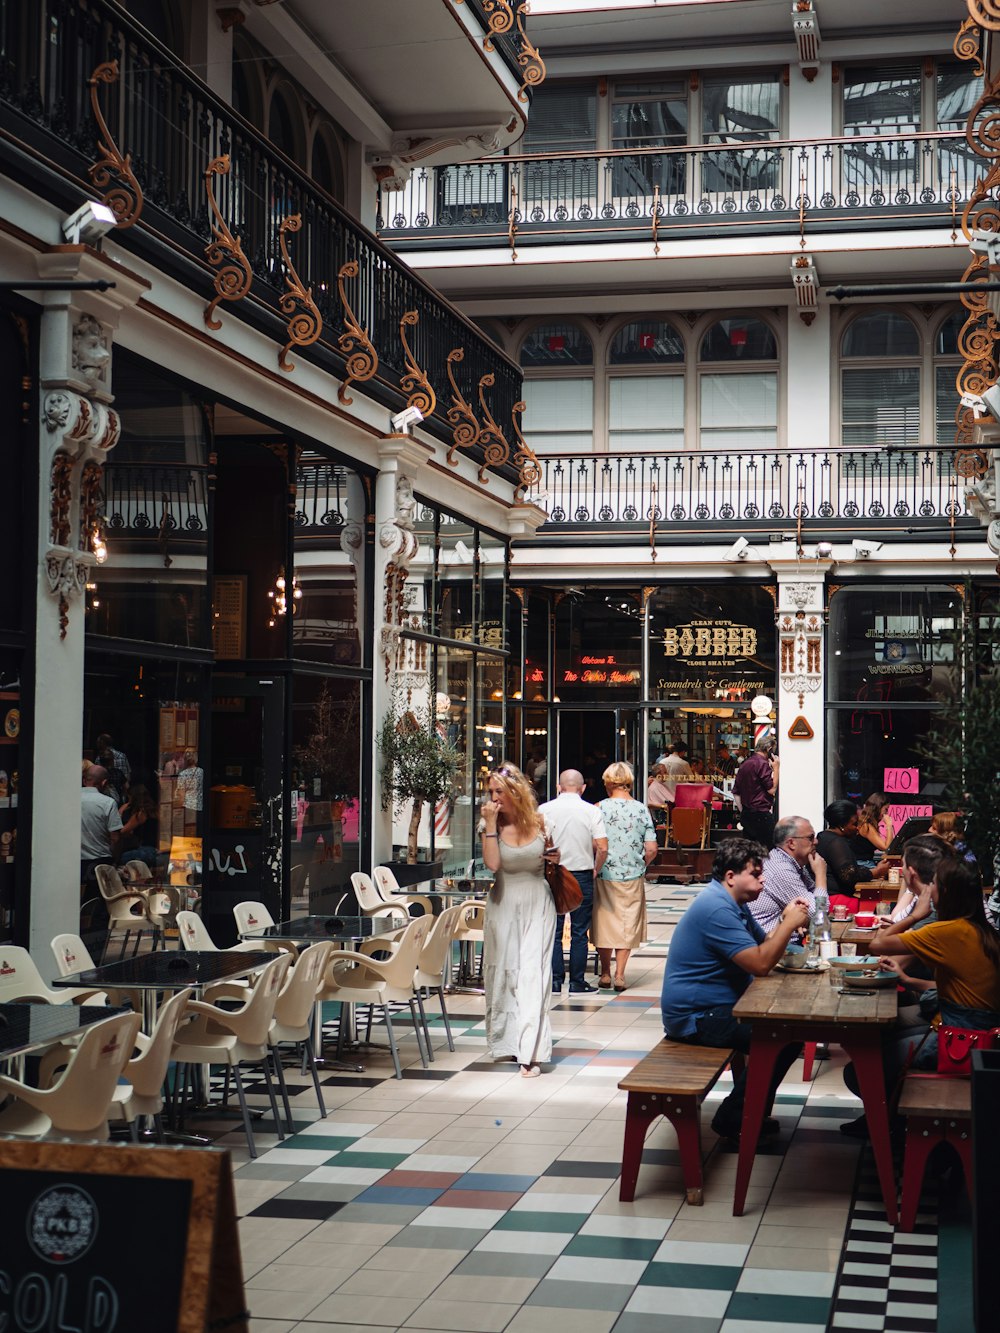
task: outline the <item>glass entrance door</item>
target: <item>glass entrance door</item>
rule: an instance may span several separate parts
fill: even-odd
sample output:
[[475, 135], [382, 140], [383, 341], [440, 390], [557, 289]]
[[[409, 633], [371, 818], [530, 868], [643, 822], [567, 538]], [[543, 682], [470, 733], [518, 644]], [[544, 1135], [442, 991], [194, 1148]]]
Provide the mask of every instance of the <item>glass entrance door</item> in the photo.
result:
[[213, 680], [212, 727], [212, 758], [209, 787], [209, 859], [205, 869], [205, 901], [202, 912], [213, 938], [222, 946], [236, 940], [233, 906], [244, 900], [262, 901], [277, 921], [283, 917], [283, 872], [285, 840], [283, 786], [284, 681], [280, 678], [226, 677]]
[[[634, 707], [581, 709], [561, 708], [556, 711], [556, 765], [550, 777], [546, 797], [555, 795], [558, 774], [565, 769], [578, 769], [583, 775], [586, 783], [585, 798], [595, 802], [607, 796], [602, 781], [603, 772], [611, 762], [623, 760], [635, 766], [635, 757], [638, 752], [640, 711]], [[641, 765], [636, 777], [638, 798], [642, 800], [645, 778]]]

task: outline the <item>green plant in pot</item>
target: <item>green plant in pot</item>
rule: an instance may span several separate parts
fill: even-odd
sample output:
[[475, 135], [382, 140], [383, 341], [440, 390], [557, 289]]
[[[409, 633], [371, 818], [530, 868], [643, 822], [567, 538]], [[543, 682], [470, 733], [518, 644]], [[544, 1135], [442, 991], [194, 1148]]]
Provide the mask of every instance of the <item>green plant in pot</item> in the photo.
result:
[[416, 864], [418, 831], [424, 805], [428, 804], [432, 811], [439, 801], [452, 795], [464, 766], [464, 755], [442, 736], [432, 724], [427, 711], [404, 707], [398, 698], [394, 697], [379, 729], [377, 743], [382, 755], [381, 795], [383, 809], [410, 803], [411, 808], [407, 840], [407, 864]]

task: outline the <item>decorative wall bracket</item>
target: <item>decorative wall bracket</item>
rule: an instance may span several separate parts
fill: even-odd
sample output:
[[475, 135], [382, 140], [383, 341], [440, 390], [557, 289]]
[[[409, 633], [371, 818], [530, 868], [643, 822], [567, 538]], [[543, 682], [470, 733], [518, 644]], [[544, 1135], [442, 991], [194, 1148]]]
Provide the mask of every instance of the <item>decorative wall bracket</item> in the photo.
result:
[[511, 6], [510, 0], [483, 0], [483, 7], [487, 14], [488, 34], [483, 38], [482, 45], [486, 51], [494, 51], [493, 37], [510, 31], [514, 25], [514, 13]]
[[514, 503], [523, 502], [529, 490], [540, 482], [542, 473], [539, 461], [525, 441], [520, 428], [520, 420], [527, 406], [526, 402], [522, 400], [515, 403], [512, 408], [511, 418], [516, 444], [513, 460], [519, 471], [519, 483], [514, 492]]
[[970, 17], [978, 25], [994, 31], [1000, 31], [1000, 0], [967, 0]]
[[338, 391], [338, 399], [342, 404], [349, 405], [354, 401], [347, 393], [351, 382], [363, 382], [372, 378], [378, 370], [378, 356], [365, 328], [360, 326], [346, 295], [345, 280], [356, 278], [359, 272], [358, 261], [351, 260], [340, 267], [337, 277], [339, 297], [344, 311], [345, 331], [338, 336], [338, 347], [347, 359], [346, 376]]
[[400, 336], [404, 351], [404, 355], [407, 372], [401, 379], [401, 390], [408, 394], [407, 407], [416, 407], [425, 419], [432, 415], [436, 406], [436, 394], [425, 373], [420, 369], [410, 348], [406, 334], [406, 327], [416, 327], [419, 322], [419, 314], [415, 309], [404, 313], [400, 320]]
[[[144, 201], [142, 189], [132, 169], [130, 153], [122, 154], [115, 143], [100, 107], [98, 85], [116, 83], [119, 77], [119, 67], [116, 59], [97, 65], [88, 81], [92, 111], [99, 129], [98, 158], [88, 169], [88, 174], [97, 188], [104, 190], [103, 201], [115, 214], [117, 227], [122, 229], [132, 226], [140, 216]], [[108, 188], [115, 177], [122, 183]]]
[[70, 602], [73, 598], [84, 595], [89, 566], [87, 561], [80, 555], [56, 548], [50, 548], [46, 553], [44, 563], [48, 591], [58, 599], [60, 639], [65, 639], [68, 627]]
[[791, 11], [792, 23], [798, 54], [798, 62], [805, 80], [811, 83], [815, 78], [820, 65], [819, 52], [821, 36], [814, 0], [795, 0]]
[[278, 229], [280, 248], [285, 269], [285, 280], [289, 290], [280, 298], [279, 305], [282, 313], [289, 317], [287, 327], [288, 340], [278, 355], [278, 367], [285, 372], [294, 371], [294, 363], [288, 362], [287, 355], [292, 346], [304, 347], [316, 342], [322, 331], [323, 321], [312, 295], [311, 287], [306, 289], [289, 254], [286, 237], [289, 232], [295, 233], [301, 230], [302, 222], [300, 213], [283, 218]]
[[234, 236], [222, 215], [214, 195], [213, 178], [230, 174], [231, 158], [226, 154], [211, 160], [205, 172], [205, 186], [210, 208], [214, 218], [212, 225], [212, 239], [204, 251], [208, 263], [217, 270], [213, 280], [216, 295], [206, 307], [203, 316], [206, 327], [214, 331], [222, 327], [222, 321], [215, 318], [215, 310], [221, 301], [237, 302], [249, 293], [253, 276], [251, 265], [242, 249], [241, 236]]
[[819, 276], [811, 255], [801, 254], [792, 261], [790, 269], [793, 286], [800, 318], [808, 327], [815, 321], [819, 292]]
[[448, 409], [446, 416], [453, 429], [453, 442], [445, 459], [450, 466], [457, 466], [456, 452], [460, 449], [467, 449], [473, 446], [479, 438], [480, 428], [472, 407], [461, 392], [455, 378], [453, 367], [464, 360], [464, 350], [458, 347], [449, 352], [446, 359], [446, 370], [452, 393], [452, 406]]
[[538, 50], [529, 40], [524, 30], [524, 20], [529, 8], [527, 0], [521, 0], [516, 11], [516, 24], [522, 40], [522, 48], [517, 57], [517, 61], [523, 72], [523, 82], [518, 93], [518, 99], [523, 103], [528, 103], [527, 89], [540, 86], [546, 79], [546, 68]]
[[484, 456], [478, 474], [479, 483], [485, 483], [487, 470], [490, 466], [502, 466], [510, 458], [510, 447], [502, 431], [497, 424], [486, 402], [483, 389], [494, 387], [496, 377], [490, 372], [480, 378], [478, 388], [479, 398], [486, 424], [482, 427], [477, 440], [484, 450]]

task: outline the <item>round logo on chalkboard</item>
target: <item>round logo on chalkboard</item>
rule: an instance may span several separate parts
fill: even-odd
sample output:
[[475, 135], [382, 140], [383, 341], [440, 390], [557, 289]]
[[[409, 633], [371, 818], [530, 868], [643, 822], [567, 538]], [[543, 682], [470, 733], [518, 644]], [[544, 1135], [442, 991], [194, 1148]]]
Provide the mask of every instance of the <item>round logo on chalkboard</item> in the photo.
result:
[[36, 1254], [51, 1263], [69, 1263], [79, 1258], [88, 1251], [96, 1236], [98, 1215], [95, 1203], [87, 1192], [75, 1185], [58, 1185], [46, 1189], [38, 1196], [29, 1212], [27, 1222], [28, 1240]]

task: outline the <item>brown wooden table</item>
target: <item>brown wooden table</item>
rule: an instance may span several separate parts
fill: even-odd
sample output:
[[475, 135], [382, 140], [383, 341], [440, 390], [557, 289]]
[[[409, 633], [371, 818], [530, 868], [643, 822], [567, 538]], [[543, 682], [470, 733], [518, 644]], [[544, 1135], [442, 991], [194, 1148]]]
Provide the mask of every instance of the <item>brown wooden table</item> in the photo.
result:
[[790, 1043], [823, 1042], [840, 1044], [854, 1062], [888, 1222], [894, 1225], [897, 1219], [896, 1188], [889, 1134], [888, 1105], [882, 1063], [882, 1036], [897, 1016], [897, 989], [878, 989], [873, 992], [845, 991], [831, 985], [827, 971], [775, 973], [754, 980], [732, 1011], [735, 1018], [750, 1023], [752, 1032], [733, 1210], [735, 1216], [742, 1215], [776, 1060], [782, 1049]]

